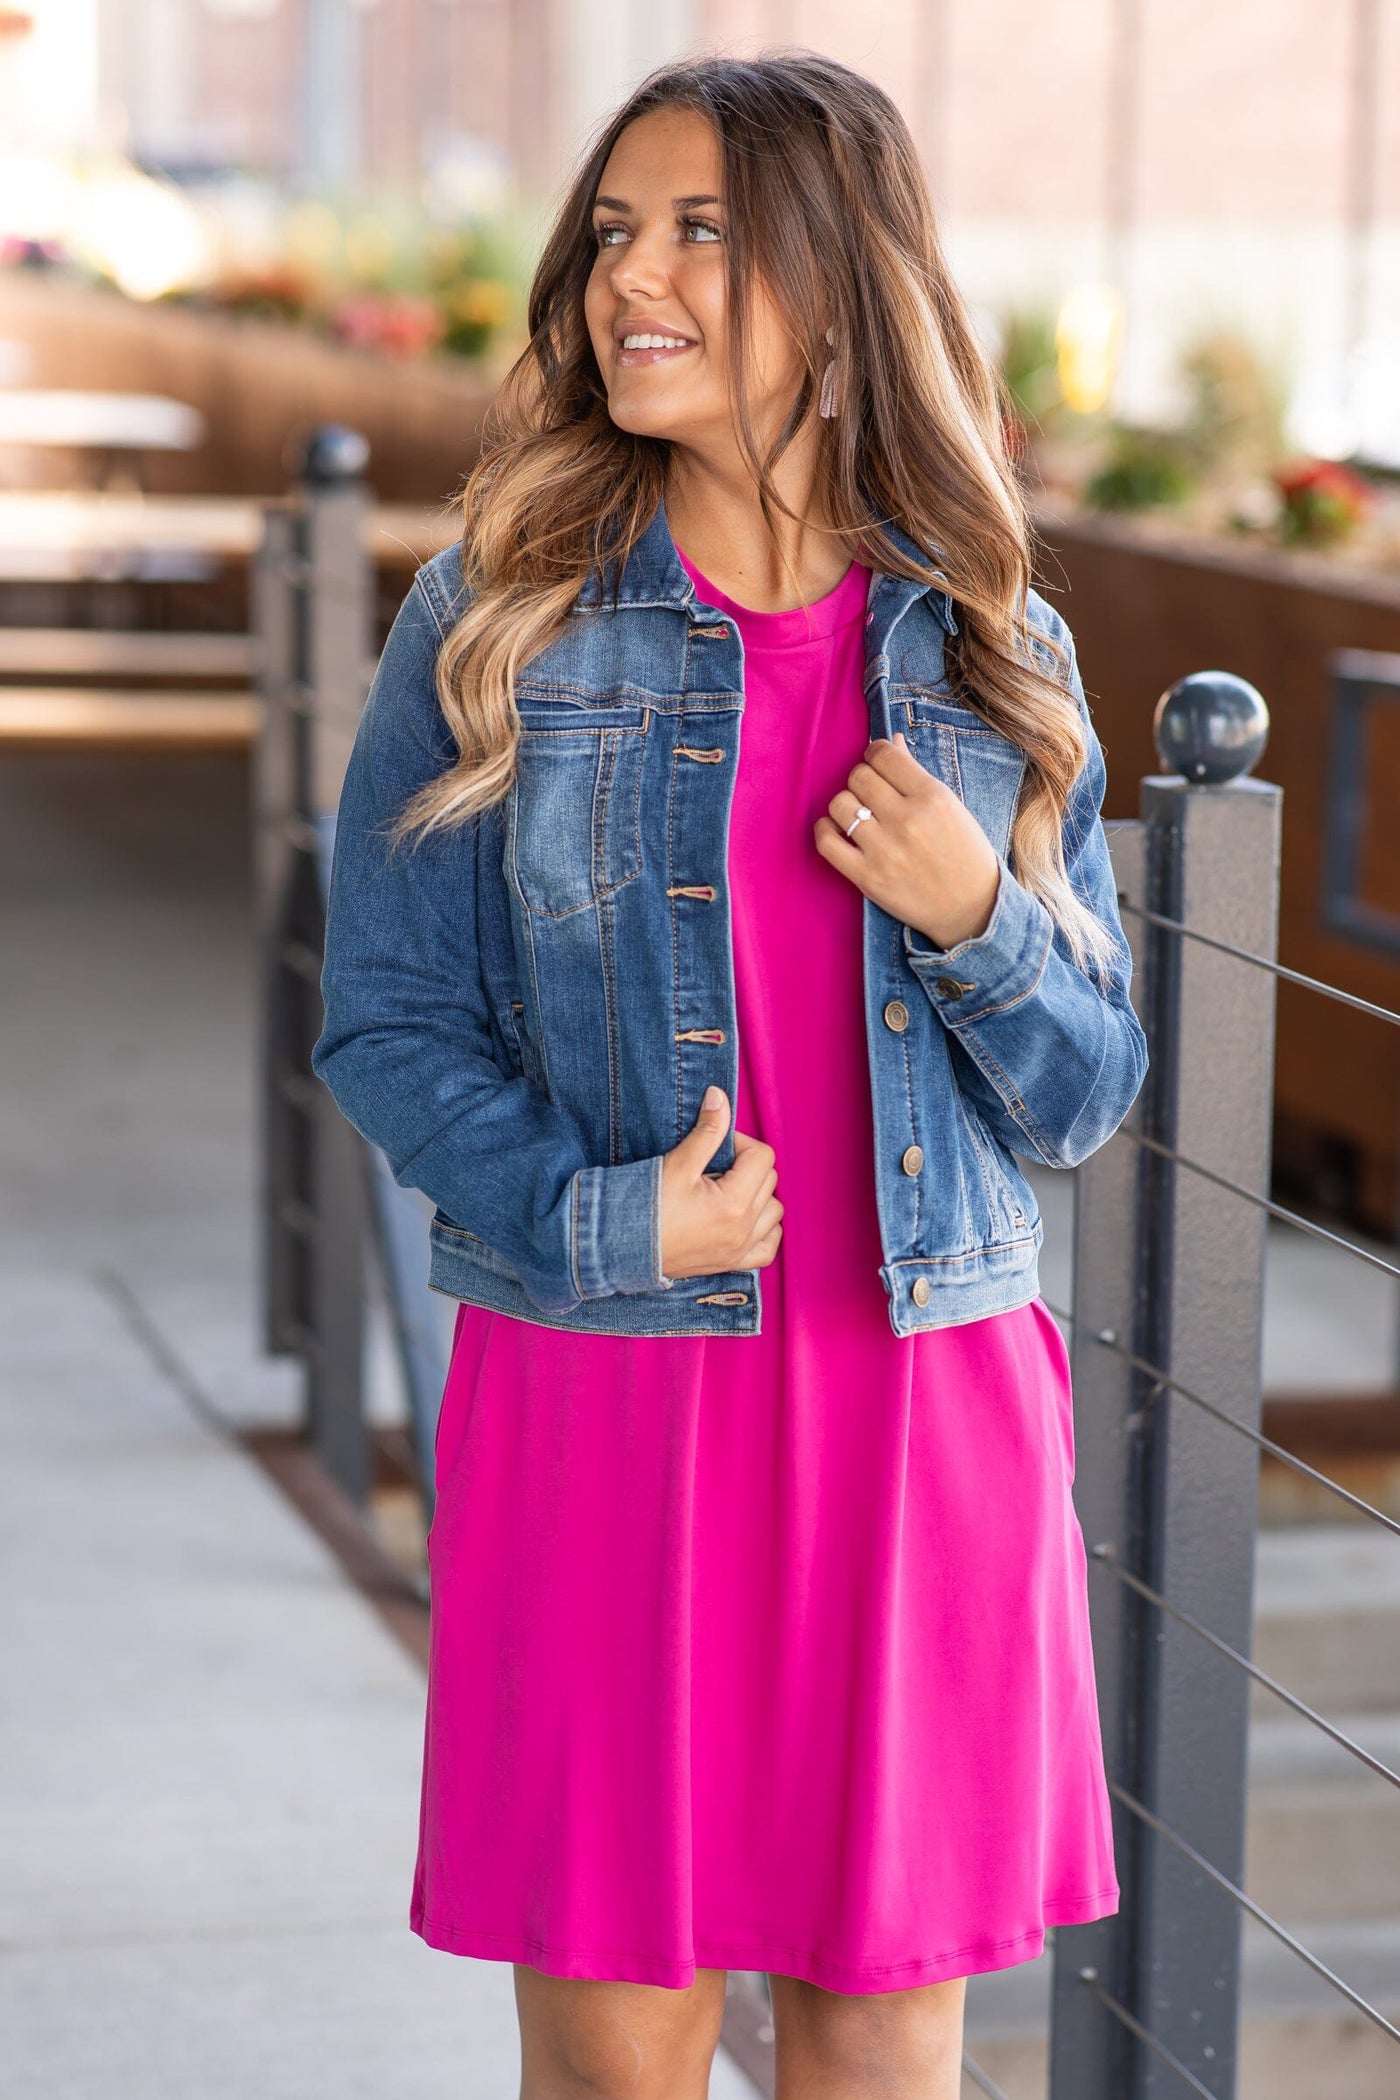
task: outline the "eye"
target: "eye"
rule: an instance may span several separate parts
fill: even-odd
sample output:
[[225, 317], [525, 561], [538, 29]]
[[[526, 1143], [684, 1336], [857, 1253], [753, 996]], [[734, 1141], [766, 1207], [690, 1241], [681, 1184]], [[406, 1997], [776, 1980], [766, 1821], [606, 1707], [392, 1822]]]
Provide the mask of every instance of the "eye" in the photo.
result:
[[[708, 245], [723, 239], [722, 229], [713, 221], [692, 215], [682, 217], [680, 222], [686, 233], [686, 245]], [[595, 244], [599, 248], [609, 247], [620, 244], [609, 236], [615, 234], [626, 235], [628, 230], [623, 222], [610, 221], [594, 223]], [[695, 231], [710, 238], [691, 241], [689, 237]]]

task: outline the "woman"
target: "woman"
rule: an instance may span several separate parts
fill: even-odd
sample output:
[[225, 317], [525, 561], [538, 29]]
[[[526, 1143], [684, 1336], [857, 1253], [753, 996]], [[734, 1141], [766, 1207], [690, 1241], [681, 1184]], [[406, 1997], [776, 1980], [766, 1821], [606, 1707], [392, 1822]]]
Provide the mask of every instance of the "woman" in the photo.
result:
[[421, 569], [384, 649], [350, 762], [337, 826], [317, 1071], [402, 1180], [433, 1196], [432, 1281], [461, 1300], [437, 1440], [430, 1677], [413, 1929], [436, 1948], [513, 1962], [527, 2100], [584, 2091], [682, 2100], [705, 2093], [730, 1966], [771, 1975], [781, 2092], [957, 2094], [965, 1976], [1039, 1954], [1047, 1927], [1110, 1914], [1118, 1899], [1095, 1701], [1066, 1351], [1036, 1288], [1040, 1217], [1013, 1153], [1073, 1165], [1118, 1127], [1146, 1064], [1099, 813], [1104, 773], [1064, 624], [1029, 587], [1028, 536], [991, 373], [941, 258], [915, 150], [895, 106], [866, 79], [809, 51], [663, 67], [605, 125], [562, 208], [535, 278], [528, 347], [502, 389], [464, 495], [464, 541]]

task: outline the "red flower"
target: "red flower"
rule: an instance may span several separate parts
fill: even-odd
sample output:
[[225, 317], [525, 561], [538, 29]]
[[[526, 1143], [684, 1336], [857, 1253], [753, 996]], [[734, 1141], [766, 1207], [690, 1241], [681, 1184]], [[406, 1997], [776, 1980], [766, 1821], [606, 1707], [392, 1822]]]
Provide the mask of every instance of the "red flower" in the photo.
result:
[[337, 304], [332, 323], [341, 340], [355, 347], [370, 348], [393, 355], [415, 355], [435, 345], [443, 332], [444, 322], [435, 302], [425, 297], [369, 291], [347, 296]]
[[1339, 462], [1320, 459], [1304, 459], [1280, 466], [1275, 472], [1274, 479], [1282, 494], [1287, 497], [1309, 491], [1330, 496], [1343, 503], [1365, 508], [1373, 500], [1373, 490], [1363, 478]]
[[1321, 544], [1342, 538], [1356, 526], [1374, 501], [1374, 489], [1359, 475], [1338, 461], [1303, 459], [1278, 466], [1273, 477], [1284, 502], [1284, 539]]

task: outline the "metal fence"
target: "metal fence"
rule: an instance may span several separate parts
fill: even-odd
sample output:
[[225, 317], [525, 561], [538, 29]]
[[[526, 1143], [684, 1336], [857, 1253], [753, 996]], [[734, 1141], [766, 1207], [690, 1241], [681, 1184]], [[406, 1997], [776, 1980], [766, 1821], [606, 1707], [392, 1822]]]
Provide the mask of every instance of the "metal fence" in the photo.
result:
[[[1108, 830], [1152, 1066], [1123, 1129], [1075, 1172], [1074, 1302], [1050, 1308], [1070, 1327], [1076, 1426], [1075, 1502], [1087, 1545], [1095, 1663], [1122, 1902], [1113, 1918], [1053, 1931], [1049, 2100], [1160, 2100], [1179, 2093], [1234, 2100], [1238, 2072], [1242, 1919], [1252, 1916], [1398, 2046], [1400, 2030], [1243, 1889], [1250, 1689], [1259, 1684], [1388, 1783], [1398, 1775], [1251, 1660], [1260, 1453], [1268, 1452], [1389, 1533], [1400, 1524], [1272, 1441], [1261, 1430], [1261, 1347], [1266, 1223], [1271, 1216], [1400, 1278], [1400, 1267], [1269, 1198], [1275, 990], [1279, 977], [1399, 1026], [1399, 1016], [1277, 962], [1281, 790], [1251, 778], [1268, 718], [1254, 690], [1222, 673], [1200, 673], [1163, 696], [1155, 728], [1167, 774], [1142, 782], [1140, 819]], [[329, 1472], [362, 1503], [371, 1473], [363, 1393], [365, 1262], [376, 1253], [398, 1342], [429, 1516], [434, 1418], [445, 1369], [426, 1296], [424, 1219], [313, 1077], [326, 880], [340, 781], [372, 668], [362, 448], [333, 430], [313, 442], [302, 486], [269, 510], [255, 589], [265, 722], [256, 767], [257, 881], [263, 957], [263, 1282], [267, 1347], [299, 1353], [307, 1367], [307, 1434]], [[771, 2091], [771, 2025], [752, 2003], [735, 2003], [736, 2054]], [[1354, 777], [1347, 677], [1377, 680], [1385, 665], [1340, 665], [1337, 779]], [[1332, 897], [1345, 899], [1355, 857], [1353, 830], [1338, 830], [1329, 861]], [[970, 2052], [964, 2073], [991, 2100], [1006, 2098]]]
[[1073, 1306], [1056, 1310], [1070, 1323], [1078, 1458], [1075, 1498], [1088, 1547], [1095, 1656], [1123, 1901], [1116, 1917], [1056, 1931], [1050, 2050], [1050, 2100], [1136, 2100], [1188, 2093], [1233, 2100], [1238, 2078], [1242, 1920], [1249, 1915], [1398, 2046], [1400, 2028], [1248, 1895], [1243, 1886], [1250, 1686], [1256, 1683], [1393, 1786], [1400, 1776], [1251, 1660], [1259, 1458], [1265, 1450], [1344, 1502], [1351, 1514], [1395, 1533], [1400, 1524], [1266, 1437], [1260, 1428], [1264, 1229], [1270, 1216], [1400, 1278], [1400, 1267], [1269, 1197], [1275, 987], [1280, 978], [1399, 1026], [1400, 1016], [1278, 964], [1277, 956], [1281, 791], [1229, 771], [1249, 749], [1250, 690], [1210, 673], [1164, 697], [1158, 749], [1212, 785], [1169, 776], [1143, 781], [1139, 822], [1115, 828], [1113, 855], [1152, 1059], [1148, 1082], [1121, 1132], [1077, 1171]]
[[253, 784], [255, 900], [259, 935], [261, 1019], [261, 1286], [264, 1345], [269, 1352], [296, 1355], [305, 1366], [306, 1437], [327, 1474], [361, 1508], [367, 1503], [374, 1469], [366, 1406], [367, 1285], [376, 1269], [403, 1376], [421, 1496], [432, 1517], [433, 1439], [446, 1365], [439, 1312], [426, 1283], [426, 1209], [417, 1192], [398, 1187], [382, 1151], [362, 1140], [312, 1071], [309, 1056], [324, 1022], [320, 990], [326, 898], [340, 788], [375, 662], [376, 584], [368, 549], [372, 497], [363, 478], [368, 448], [355, 432], [329, 425], [313, 435], [300, 484], [267, 508], [253, 578], [253, 611], [262, 713]]

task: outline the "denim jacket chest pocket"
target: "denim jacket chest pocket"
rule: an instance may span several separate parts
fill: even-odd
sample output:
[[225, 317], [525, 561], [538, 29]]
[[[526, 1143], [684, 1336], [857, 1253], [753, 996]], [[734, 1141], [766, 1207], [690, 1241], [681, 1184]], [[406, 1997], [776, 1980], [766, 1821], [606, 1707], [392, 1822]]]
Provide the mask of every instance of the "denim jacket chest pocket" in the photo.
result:
[[892, 707], [896, 727], [902, 730], [919, 762], [954, 791], [978, 820], [999, 856], [1009, 860], [1011, 835], [1026, 764], [1020, 748], [956, 703], [903, 695]]
[[521, 723], [515, 778], [505, 805], [504, 873], [517, 898], [528, 911], [557, 918], [590, 908], [640, 875], [643, 866], [641, 805], [644, 751], [652, 713], [647, 703], [545, 689], [525, 683], [517, 690], [516, 701]]

